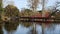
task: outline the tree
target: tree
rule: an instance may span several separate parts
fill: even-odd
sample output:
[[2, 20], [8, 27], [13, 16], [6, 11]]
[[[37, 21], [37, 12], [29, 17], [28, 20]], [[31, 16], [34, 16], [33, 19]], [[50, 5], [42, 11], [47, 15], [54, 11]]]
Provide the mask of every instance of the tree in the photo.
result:
[[[42, 0], [42, 17], [45, 17], [45, 4], [46, 0]], [[45, 23], [42, 23], [42, 34], [44, 34], [44, 31]], [[44, 18], [43, 21], [45, 20]]]
[[57, 15], [55, 13], [60, 10], [58, 9], [60, 6], [60, 2], [57, 1], [53, 6], [49, 6], [51, 7], [47, 9], [52, 13], [48, 16], [51, 17], [53, 15]]
[[28, 0], [29, 5], [33, 12], [34, 11], [35, 12], [39, 4], [40, 0]]
[[46, 12], [45, 14], [45, 9], [47, 1], [48, 0], [41, 0], [42, 10], [42, 17], [45, 17]]
[[11, 5], [6, 6], [8, 7], [5, 7], [4, 13], [5, 11], [5, 16], [11, 17], [16, 16], [18, 16], [19, 12], [19, 8], [18, 10], [15, 6]]
[[1, 8], [2, 0], [0, 0], [0, 21], [1, 19]]
[[12, 5], [8, 5], [8, 6], [4, 8], [4, 18], [3, 16], [4, 20], [10, 20], [11, 23], [11, 21], [14, 22], [18, 22], [19, 19], [16, 19], [16, 17], [19, 17], [19, 9], [16, 9], [18, 8]]
[[2, 0], [0, 0], [0, 23], [1, 21], [1, 15], [3, 11], [2, 4]]
[[28, 16], [32, 16], [38, 13], [39, 12], [33, 12], [32, 10], [28, 9], [23, 9], [22, 11], [21, 9], [20, 16], [25, 16], [23, 17], [27, 16], [30, 17]]
[[0, 0], [0, 9], [2, 6], [2, 0]]
[[55, 18], [60, 19], [60, 10], [58, 11], [54, 14]]
[[22, 9], [20, 15], [21, 16], [28, 16], [32, 15], [32, 11], [29, 9]]

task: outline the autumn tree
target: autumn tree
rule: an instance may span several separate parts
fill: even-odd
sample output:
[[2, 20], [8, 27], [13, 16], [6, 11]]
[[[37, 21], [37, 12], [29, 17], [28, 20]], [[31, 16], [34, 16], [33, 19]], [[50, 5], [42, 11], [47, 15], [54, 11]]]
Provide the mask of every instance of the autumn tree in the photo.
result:
[[33, 14], [32, 10], [28, 9], [22, 9], [20, 13], [20, 16], [32, 16], [34, 13]]
[[2, 0], [0, 0], [0, 23], [1, 21], [1, 15], [3, 11], [2, 4]]
[[12, 5], [9, 5], [5, 7], [4, 10], [4, 18], [3, 16], [4, 20], [10, 20], [11, 23], [14, 22], [12, 23], [17, 22], [20, 20], [16, 17], [19, 17], [19, 9], [16, 7]]
[[1, 19], [1, 8], [2, 0], [0, 0], [0, 21]]
[[4, 10], [5, 14], [5, 16], [11, 17], [18, 16], [19, 12], [19, 8], [18, 10], [15, 6], [11, 5], [7, 5], [9, 6], [6, 6]]
[[2, 6], [2, 0], [0, 0], [0, 9]]

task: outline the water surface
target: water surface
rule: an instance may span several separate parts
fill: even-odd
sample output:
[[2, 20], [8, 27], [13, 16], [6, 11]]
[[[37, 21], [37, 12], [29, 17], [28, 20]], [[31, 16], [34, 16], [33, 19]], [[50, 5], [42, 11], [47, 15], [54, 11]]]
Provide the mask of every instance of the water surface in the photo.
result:
[[[32, 34], [33, 28], [32, 26], [34, 25], [31, 25], [27, 26], [29, 27], [25, 26], [25, 24], [17, 23], [2, 23], [4, 24], [0, 24], [0, 34]], [[60, 34], [60, 24], [58, 23], [53, 23], [51, 24], [45, 24], [44, 29], [44, 34]], [[37, 34], [42, 34], [42, 25], [38, 24], [36, 24], [36, 30]]]

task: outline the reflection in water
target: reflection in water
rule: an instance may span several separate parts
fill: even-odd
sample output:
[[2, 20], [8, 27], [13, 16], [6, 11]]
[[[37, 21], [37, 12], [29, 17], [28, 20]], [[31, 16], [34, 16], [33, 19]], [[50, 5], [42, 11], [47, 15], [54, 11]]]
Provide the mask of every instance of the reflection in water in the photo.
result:
[[3, 26], [0, 22], [0, 34], [3, 34], [2, 26]]
[[32, 23], [32, 25], [31, 30], [27, 33], [30, 34], [38, 34], [38, 32], [36, 30], [36, 23]]
[[32, 29], [31, 26], [29, 27], [28, 28], [23, 25], [20, 24], [16, 33], [17, 34], [28, 34], [28, 30], [29, 31]]
[[52, 26], [48, 28], [47, 26], [45, 29], [45, 34], [60, 34], [60, 24], [53, 24], [49, 26]]
[[4, 26], [5, 30], [9, 33], [7, 34], [13, 34], [13, 32], [17, 29], [17, 25], [18, 27], [19, 23], [12, 23], [6, 22]]
[[[3, 31], [2, 28], [3, 27], [1, 23], [0, 25], [0, 34], [34, 34], [33, 32], [34, 30], [32, 26], [33, 26], [33, 24], [29, 24], [29, 27], [27, 23], [27, 25], [22, 23], [23, 24], [19, 23], [21, 24], [17, 23], [5, 23], [4, 26]], [[56, 23], [58, 24], [54, 23], [50, 24], [52, 23], [48, 24], [49, 25], [45, 24], [44, 30], [44, 34], [60, 34], [60, 24]], [[38, 24], [36, 24], [36, 31], [35, 29], [36, 33], [35, 34], [42, 34], [42, 26]], [[25, 25], [26, 25], [26, 26], [25, 27]], [[27, 28], [27, 26], [28, 26], [28, 27]]]
[[25, 22], [20, 24], [27, 28], [31, 26], [33, 24], [30, 22]]
[[54, 23], [47, 25], [48, 26], [44, 29], [51, 30], [53, 30], [51, 31], [55, 30], [56, 24], [52, 24]]
[[37, 24], [36, 26], [36, 30], [38, 34], [42, 34], [42, 26]]
[[30, 34], [38, 34], [36, 30], [32, 29], [27, 33]]

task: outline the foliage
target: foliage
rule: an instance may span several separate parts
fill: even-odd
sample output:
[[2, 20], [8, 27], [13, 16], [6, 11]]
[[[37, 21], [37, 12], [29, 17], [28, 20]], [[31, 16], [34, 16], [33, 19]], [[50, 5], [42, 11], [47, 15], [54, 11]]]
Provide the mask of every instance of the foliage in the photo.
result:
[[18, 16], [19, 12], [19, 11], [16, 7], [12, 5], [7, 5], [9, 6], [5, 7], [4, 13], [5, 11], [5, 16], [11, 17], [16, 16]]
[[32, 10], [28, 9], [25, 9], [20, 12], [20, 16], [30, 16], [34, 15], [34, 11], [33, 13]]
[[[15, 17], [19, 17], [19, 10], [17, 9], [18, 8], [12, 5], [8, 5], [8, 6], [4, 8], [4, 10], [3, 17], [4, 15], [3, 20], [7, 21], [5, 20], [11, 20], [9, 22], [13, 23], [14, 22], [18, 22], [19, 20], [19, 19]], [[5, 17], [6, 17], [6, 18], [5, 19]]]
[[43, 12], [39, 11], [33, 12], [33, 11], [29, 9], [25, 9], [20, 12], [20, 16], [26, 16], [30, 17], [36, 15], [37, 14], [41, 14]]
[[2, 4], [2, 0], [0, 0], [0, 22], [2, 22], [1, 17], [1, 15], [3, 11]]

